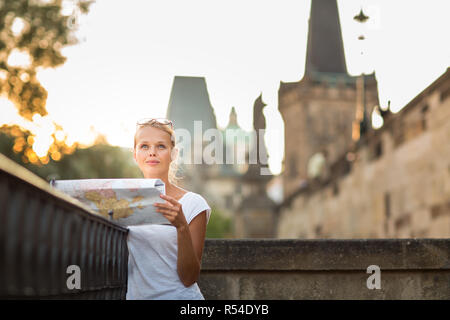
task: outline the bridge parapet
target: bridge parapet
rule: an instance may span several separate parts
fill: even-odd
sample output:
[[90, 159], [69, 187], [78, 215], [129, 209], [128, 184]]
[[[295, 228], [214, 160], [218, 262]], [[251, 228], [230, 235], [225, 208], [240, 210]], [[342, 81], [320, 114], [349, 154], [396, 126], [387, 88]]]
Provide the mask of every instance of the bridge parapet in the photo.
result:
[[202, 268], [199, 284], [206, 299], [281, 299], [285, 300], [294, 299], [365, 299], [450, 299], [450, 239], [413, 239], [231, 239], [210, 239], [205, 244]]
[[[50, 187], [47, 182], [0, 154], [0, 298], [61, 299], [124, 299], [126, 294], [128, 253], [126, 241], [128, 230], [94, 213], [74, 199]], [[80, 283], [79, 290], [76, 281], [79, 274]], [[70, 266], [78, 267], [79, 271]]]

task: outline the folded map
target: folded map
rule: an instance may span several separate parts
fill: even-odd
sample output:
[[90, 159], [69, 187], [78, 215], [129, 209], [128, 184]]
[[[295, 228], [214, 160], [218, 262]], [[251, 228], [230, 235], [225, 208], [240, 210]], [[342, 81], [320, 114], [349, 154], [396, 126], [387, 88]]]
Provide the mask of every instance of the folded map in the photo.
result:
[[157, 202], [162, 203], [166, 202], [158, 196], [165, 193], [165, 187], [164, 182], [159, 179], [82, 179], [78, 180], [52, 180], [51, 185], [55, 188], [85, 204], [95, 212], [123, 226], [150, 224], [163, 224], [170, 225], [170, 222], [160, 213], [155, 210], [153, 203]]

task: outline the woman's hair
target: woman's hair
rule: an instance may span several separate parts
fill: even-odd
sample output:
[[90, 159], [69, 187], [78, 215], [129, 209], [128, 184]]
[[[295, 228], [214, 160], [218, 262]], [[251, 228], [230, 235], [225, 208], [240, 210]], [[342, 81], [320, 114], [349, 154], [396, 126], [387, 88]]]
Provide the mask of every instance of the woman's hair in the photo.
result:
[[148, 121], [150, 122], [139, 125], [138, 126], [135, 133], [134, 138], [134, 149], [136, 149], [136, 137], [138, 130], [144, 127], [150, 126], [153, 127], [160, 129], [168, 133], [170, 136], [172, 146], [171, 155], [171, 161], [172, 159], [169, 169], [168, 178], [170, 183], [176, 184], [176, 182], [180, 179], [176, 174], [178, 170], [177, 155], [174, 159], [172, 156], [175, 149], [176, 151], [175, 140], [176, 142], [175, 131], [168, 125], [167, 125], [154, 121]]

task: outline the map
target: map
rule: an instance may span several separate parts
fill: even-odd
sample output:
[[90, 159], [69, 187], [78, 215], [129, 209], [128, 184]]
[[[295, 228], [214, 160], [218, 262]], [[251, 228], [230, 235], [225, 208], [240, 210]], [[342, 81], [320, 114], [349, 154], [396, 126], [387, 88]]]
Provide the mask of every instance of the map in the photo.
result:
[[160, 213], [155, 210], [153, 203], [157, 202], [162, 203], [166, 202], [158, 196], [165, 193], [165, 187], [164, 182], [159, 179], [81, 179], [77, 180], [51, 180], [51, 186], [74, 198], [86, 205], [95, 212], [123, 226], [139, 225], [146, 224], [165, 224], [170, 225], [170, 222]]

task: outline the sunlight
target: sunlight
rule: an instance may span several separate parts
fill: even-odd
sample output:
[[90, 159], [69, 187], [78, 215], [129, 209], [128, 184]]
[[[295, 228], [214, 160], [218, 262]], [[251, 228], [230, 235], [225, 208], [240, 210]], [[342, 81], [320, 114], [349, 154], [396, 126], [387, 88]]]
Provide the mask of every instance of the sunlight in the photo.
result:
[[12, 67], [16, 67], [29, 68], [31, 65], [32, 59], [28, 52], [24, 51], [21, 51], [17, 49], [13, 49], [8, 57], [7, 62], [8, 65]]
[[26, 21], [19, 17], [16, 17], [13, 22], [11, 28], [11, 30], [14, 36], [18, 36], [24, 31]]
[[63, 154], [69, 154], [76, 150], [76, 139], [66, 139], [68, 134], [48, 116], [43, 117], [38, 114], [33, 114], [32, 121], [28, 121], [20, 117], [14, 104], [5, 97], [0, 97], [0, 110], [2, 110], [2, 115], [0, 119], [0, 126], [5, 125], [10, 126], [17, 125], [25, 130], [28, 130], [31, 134], [27, 138], [23, 137], [17, 128], [11, 132], [15, 138], [13, 149], [15, 153], [19, 153], [23, 151], [25, 156], [30, 163], [35, 164], [41, 163], [45, 165], [49, 163], [50, 158], [58, 162], [62, 157], [62, 151], [59, 150], [55, 143], [61, 144], [62, 143], [68, 147]]
[[31, 131], [35, 134], [34, 141], [32, 146], [33, 150], [39, 158], [44, 157], [47, 155], [49, 149], [54, 142], [52, 135], [55, 130], [55, 126], [51, 120], [48, 116], [43, 117], [38, 114], [35, 114], [32, 119], [33, 119], [32, 127], [34, 128]]
[[73, 134], [68, 134], [67, 137], [66, 144], [70, 147], [74, 146], [77, 141], [77, 138], [76, 140]]
[[378, 106], [376, 106], [373, 110], [371, 118], [372, 118], [372, 126], [374, 129], [378, 129], [382, 127], [384, 122], [384, 121], [378, 109]]
[[57, 130], [55, 133], [55, 137], [57, 141], [61, 142], [65, 140], [66, 134], [61, 130]]
[[19, 120], [18, 112], [13, 103], [4, 96], [0, 96], [0, 108], [2, 111], [0, 119], [0, 125], [7, 124], [11, 124], [17, 120]]
[[68, 16], [73, 14], [76, 10], [76, 5], [74, 1], [68, 1], [66, 0], [62, 2], [62, 7], [61, 14], [64, 16]]
[[47, 154], [49, 149], [53, 142], [53, 141], [52, 137], [39, 135], [34, 138], [34, 142], [32, 148], [38, 157], [45, 157]]

